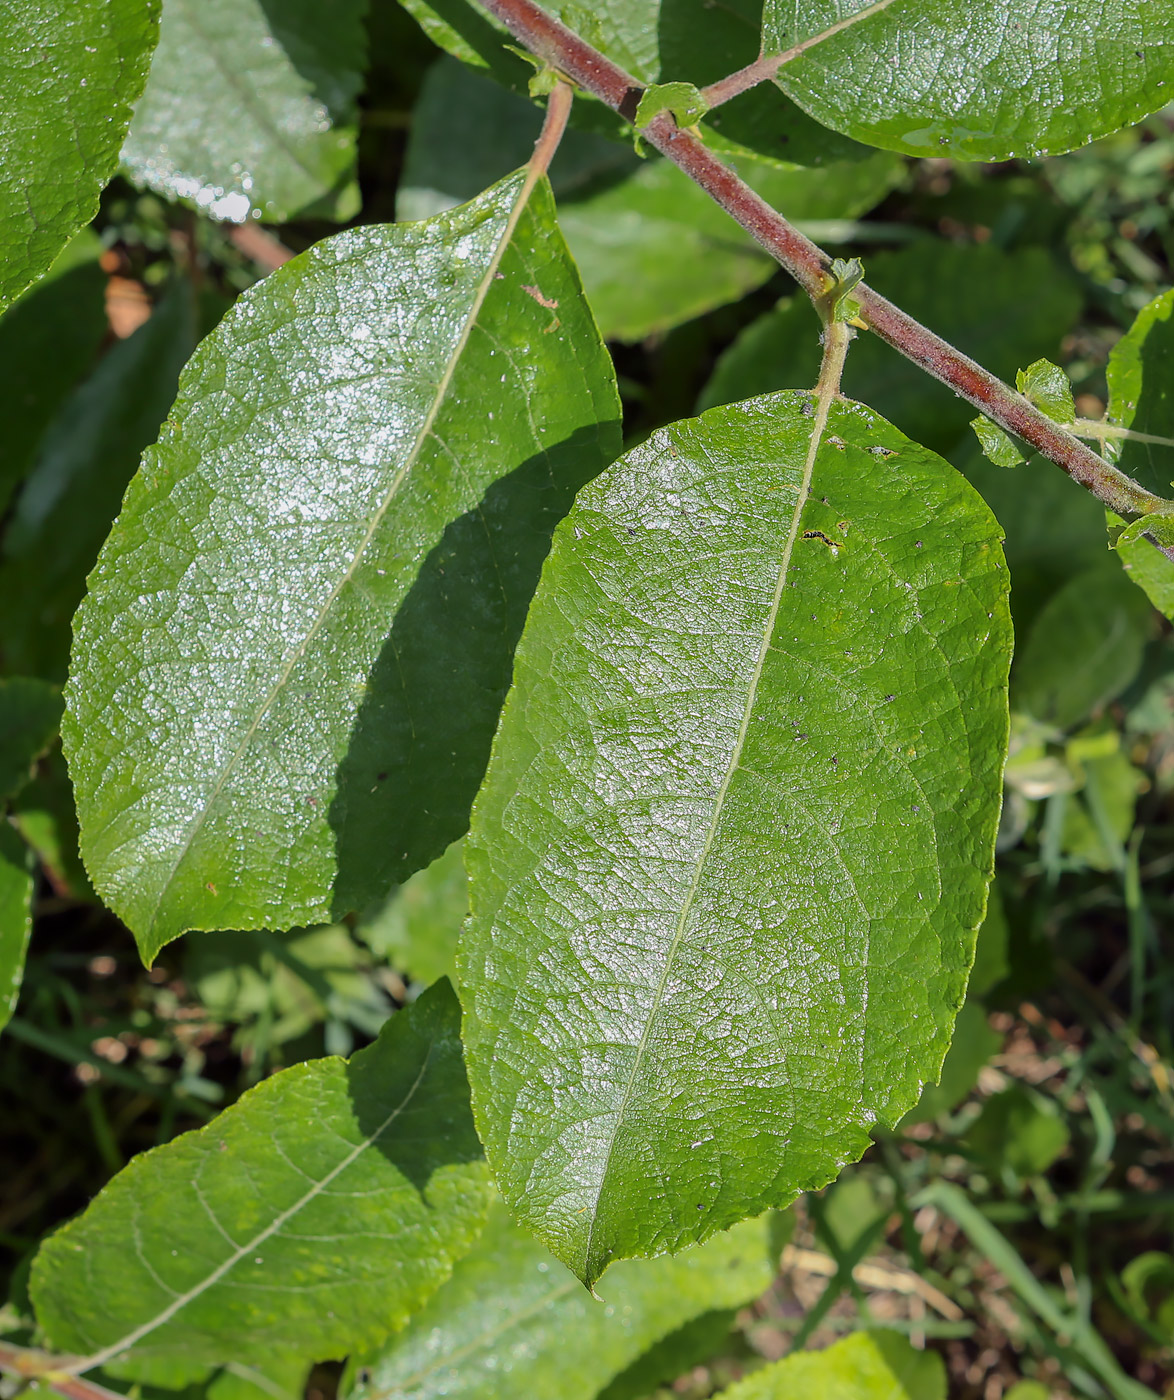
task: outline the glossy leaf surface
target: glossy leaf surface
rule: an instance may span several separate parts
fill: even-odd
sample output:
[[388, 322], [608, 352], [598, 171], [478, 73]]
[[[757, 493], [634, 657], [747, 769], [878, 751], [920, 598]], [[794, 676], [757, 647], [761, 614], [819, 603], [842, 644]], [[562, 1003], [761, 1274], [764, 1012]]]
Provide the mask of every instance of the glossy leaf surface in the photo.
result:
[[31, 851], [7, 822], [0, 822], [0, 1031], [8, 1023], [15, 1009], [19, 995], [27, 949], [32, 927], [32, 901], [35, 884]]
[[947, 1400], [945, 1367], [940, 1356], [932, 1350], [915, 1350], [908, 1340], [895, 1331], [859, 1331], [821, 1351], [797, 1353], [753, 1373], [749, 1378], [721, 1392], [721, 1400]]
[[707, 1310], [743, 1306], [765, 1290], [772, 1276], [766, 1220], [747, 1221], [676, 1258], [616, 1266], [601, 1290], [602, 1301], [590, 1297], [577, 1279], [513, 1221], [499, 1203], [475, 1247], [455, 1266], [452, 1278], [381, 1353], [355, 1358], [345, 1391], [348, 1400], [437, 1400], [441, 1397], [466, 1397], [470, 1400], [589, 1400], [660, 1338]]
[[660, 431], [581, 495], [557, 538], [519, 650], [514, 682], [467, 846], [471, 913], [458, 958], [478, 1130], [507, 1203], [581, 1277], [592, 1282], [613, 1259], [673, 1250], [827, 1180], [867, 1146], [869, 1126], [901, 1115], [941, 1066], [984, 910], [1006, 745], [1007, 579], [994, 520], [975, 492], [947, 466], [860, 405], [834, 405], [806, 504], [798, 500], [811, 427], [811, 396], [796, 391], [736, 405]]
[[512, 653], [552, 530], [580, 487], [617, 453], [619, 411], [612, 371], [557, 230], [544, 181], [529, 196], [522, 171], [469, 204], [426, 223], [357, 229], [318, 244], [244, 295], [190, 361], [172, 418], [132, 484], [77, 618], [65, 735], [83, 834], [83, 853], [96, 887], [135, 932], [145, 958], [188, 928], [287, 928], [331, 921], [380, 897], [463, 834], [511, 672]]
[[[1174, 480], [1174, 291], [1163, 293], [1141, 310], [1133, 326], [1112, 350], [1107, 372], [1109, 389], [1108, 418], [1116, 424], [1164, 441], [1128, 440], [1108, 443], [1115, 461], [1128, 474], [1159, 495], [1169, 498]], [[1118, 552], [1125, 570], [1167, 618], [1174, 618], [1174, 564], [1144, 539], [1123, 546]]]
[[133, 1160], [80, 1216], [49, 1239], [36, 1258], [30, 1288], [40, 1324], [57, 1349], [102, 1360], [145, 1359], [265, 1363], [277, 1355], [315, 1360], [378, 1344], [441, 1284], [482, 1227], [491, 1195], [471, 1117], [459, 1037], [460, 1011], [447, 981], [392, 1018], [377, 1042], [351, 1058], [310, 1061], [267, 1078], [207, 1126]]
[[279, 221], [305, 210], [342, 220], [358, 212], [359, 198], [354, 172], [358, 98], [365, 58], [364, 0], [334, 0], [328, 8], [309, 0], [164, 0], [159, 43], [146, 88], [136, 110], [122, 154], [125, 171], [136, 182], [173, 199], [181, 197], [215, 218], [241, 222], [252, 216]]
[[133, 104], [142, 92], [158, 30], [159, 0], [71, 0], [65, 7], [56, 0], [8, 0], [0, 11], [0, 107], [6, 115], [0, 134], [0, 311], [48, 269], [65, 245], [96, 213], [99, 193], [114, 172]]
[[[976, 161], [1059, 154], [1132, 123], [1169, 102], [1174, 74], [1174, 11], [1164, 4], [1123, 4], [1118, 0], [1046, 0], [1026, 8], [992, 0], [960, 5], [954, 0], [898, 0], [886, 8], [866, 15], [784, 65], [776, 81], [785, 93], [821, 122], [856, 139], [916, 156], [949, 156]], [[782, 52], [873, 6], [871, 0], [765, 0], [762, 44], [767, 52]]]

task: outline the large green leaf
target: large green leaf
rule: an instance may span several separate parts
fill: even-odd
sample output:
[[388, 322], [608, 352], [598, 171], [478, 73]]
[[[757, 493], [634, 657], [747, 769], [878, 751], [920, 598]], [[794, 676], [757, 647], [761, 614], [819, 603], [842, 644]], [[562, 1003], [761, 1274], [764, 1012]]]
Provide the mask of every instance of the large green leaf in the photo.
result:
[[[1166, 441], [1125, 440], [1114, 445], [1114, 457], [1120, 467], [1155, 493], [1169, 498], [1174, 480], [1174, 291], [1167, 291], [1145, 306], [1126, 335], [1113, 347], [1107, 372], [1109, 389], [1108, 418], [1125, 428]], [[1122, 546], [1120, 554], [1125, 570], [1166, 617], [1174, 620], [1174, 564], [1144, 539]]]
[[749, 1378], [721, 1392], [719, 1400], [946, 1400], [946, 1373], [941, 1357], [932, 1351], [916, 1351], [907, 1339], [894, 1331], [860, 1331], [821, 1351], [797, 1353], [753, 1373]]
[[344, 1392], [348, 1400], [434, 1400], [441, 1397], [491, 1400], [589, 1400], [656, 1341], [705, 1311], [744, 1306], [767, 1288], [772, 1276], [766, 1220], [748, 1221], [675, 1259], [620, 1265], [608, 1277], [601, 1302], [590, 1297], [575, 1278], [497, 1204], [479, 1241], [454, 1269], [452, 1279], [381, 1352], [353, 1359]]
[[863, 16], [783, 66], [776, 81], [783, 91], [819, 121], [858, 140], [914, 155], [990, 160], [1061, 153], [1132, 123], [1169, 102], [1174, 71], [1174, 9], [1164, 3], [1122, 3], [1118, 0], [1044, 0], [1027, 7], [1000, 0], [899, 0], [878, 12], [868, 0], [765, 0], [762, 43], [766, 52], [781, 52], [858, 13]]
[[204, 1128], [135, 1158], [81, 1215], [48, 1240], [35, 1260], [29, 1287], [39, 1322], [52, 1347], [89, 1358], [89, 1364], [135, 1359], [266, 1364], [274, 1355], [324, 1360], [379, 1343], [445, 1281], [482, 1226], [492, 1193], [471, 1118], [459, 1037], [460, 1011], [448, 982], [441, 982], [389, 1022], [378, 1042], [347, 1060], [327, 1059], [300, 1064], [263, 1082]]
[[0, 380], [6, 387], [0, 403], [0, 428], [5, 446], [0, 461], [0, 510], [6, 509], [11, 495], [32, 464], [41, 437], [60, 406], [93, 363], [108, 328], [103, 295], [107, 280], [97, 261], [103, 246], [92, 230], [84, 229], [62, 252], [44, 277], [27, 291], [0, 320]]
[[[878, 291], [899, 301], [902, 308], [1001, 377], [1011, 378], [1018, 367], [1058, 352], [1060, 341], [1079, 315], [1082, 299], [1073, 279], [1044, 249], [1032, 248], [1008, 252], [989, 244], [963, 247], [935, 239], [897, 251], [878, 252], [865, 257], [866, 280]], [[879, 407], [905, 433], [937, 451], [949, 451], [974, 416], [973, 408], [873, 335], [864, 333], [851, 345], [843, 380], [845, 393]], [[820, 365], [819, 324], [806, 298], [787, 300], [748, 327], [721, 358], [699, 401], [703, 409], [798, 383], [814, 383]]]
[[356, 104], [365, 60], [364, 0], [336, 0], [328, 7], [305, 0], [164, 0], [158, 50], [121, 154], [130, 178], [171, 198], [185, 198], [213, 217], [240, 222], [250, 217], [280, 221], [309, 208], [315, 214], [346, 220], [359, 210], [359, 194], [355, 179]]
[[116, 343], [68, 399], [42, 437], [32, 470], [18, 498], [0, 550], [0, 654], [6, 669], [64, 680], [68, 664], [71, 619], [84, 593], [86, 582], [144, 448], [154, 440], [175, 398], [180, 371], [196, 345], [196, 321], [193, 291], [187, 280], [177, 278], [149, 319], [126, 340]]
[[59, 0], [8, 0], [0, 10], [0, 108], [6, 113], [0, 137], [0, 311], [48, 269], [67, 242], [96, 213], [99, 193], [116, 169], [119, 150], [134, 103], [142, 91], [158, 29], [159, 0], [72, 0], [64, 7]]
[[32, 852], [7, 822], [0, 819], [0, 1030], [7, 1024], [15, 1009], [19, 994], [27, 948], [32, 928], [31, 910], [34, 887]]
[[[640, 160], [631, 148], [588, 132], [569, 132], [552, 167], [551, 182], [558, 200], [561, 227], [578, 265], [595, 316], [605, 337], [635, 341], [737, 298], [777, 273], [777, 263], [699, 187], [672, 164], [660, 158]], [[539, 131], [540, 115], [532, 104], [451, 60], [442, 60], [428, 73], [416, 111], [397, 200], [399, 218], [422, 218], [463, 201], [527, 156]], [[732, 161], [738, 172], [764, 197], [794, 220], [857, 217], [880, 200], [900, 175], [898, 158], [874, 152], [866, 160], [835, 163], [812, 169], [754, 160], [743, 153]]]
[[550, 188], [519, 171], [468, 205], [424, 223], [356, 229], [319, 243], [242, 296], [185, 371], [173, 417], [133, 482], [77, 618], [64, 738], [78, 797], [84, 856], [96, 887], [133, 930], [146, 957], [189, 928], [286, 928], [324, 922], [373, 902], [463, 834], [511, 673], [512, 654], [553, 528], [583, 484], [618, 452], [618, 404], [612, 370], [554, 221]]
[[517, 658], [516, 674], [467, 846], [471, 914], [458, 956], [475, 1113], [493, 1170], [510, 1208], [580, 1276], [593, 1282], [611, 1259], [673, 1250], [826, 1181], [867, 1146], [869, 1127], [903, 1114], [941, 1066], [985, 907], [1007, 734], [1006, 677], [1010, 647], [1007, 582], [995, 520], [967, 482], [861, 405], [835, 403], [806, 501], [800, 500], [812, 397], [796, 391], [751, 401], [661, 430], [582, 495], [559, 531]]

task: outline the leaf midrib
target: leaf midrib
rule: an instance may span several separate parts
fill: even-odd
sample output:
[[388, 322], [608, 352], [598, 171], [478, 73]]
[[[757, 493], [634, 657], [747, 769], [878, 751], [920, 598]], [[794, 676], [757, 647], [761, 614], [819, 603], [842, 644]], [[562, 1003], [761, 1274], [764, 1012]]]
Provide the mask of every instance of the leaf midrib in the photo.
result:
[[591, 1271], [592, 1248], [599, 1217], [599, 1205], [610, 1171], [616, 1143], [641, 1069], [653, 1025], [658, 1018], [668, 981], [701, 885], [702, 879], [724, 811], [725, 803], [735, 773], [738, 769], [754, 713], [758, 688], [763, 675], [784, 593], [791, 560], [810, 486], [822, 428], [818, 416], [812, 432], [816, 437], [815, 448], [809, 454], [799, 486], [788, 534], [782, 552], [774, 595], [764, 623], [762, 639], [749, 680], [744, 714], [714, 804], [703, 847], [695, 863], [691, 882], [682, 904], [659, 979], [615, 1117], [590, 1218], [583, 1256], [584, 1274], [590, 1286], [593, 1282]]
[[447, 361], [432, 402], [403, 465], [399, 468], [344, 573], [327, 597], [301, 643], [295, 649], [242, 738], [224, 764], [211, 791], [159, 891], [145, 931], [154, 933], [162, 906], [209, 815], [262, 722], [284, 690], [290, 678], [324, 624], [341, 593], [352, 580], [405, 479], [415, 465], [437, 419], [500, 264], [541, 173], [528, 169], [476, 292], [460, 334]]
[[[411, 1102], [424, 1079], [432, 1057], [434, 1046], [430, 1044], [415, 1079], [405, 1095], [377, 1128], [358, 1142], [329, 1172], [253, 1237], [234, 1251], [202, 1280], [174, 1298], [162, 1311], [114, 1343], [65, 1369], [72, 1374], [79, 1374], [103, 1365], [117, 1357], [165, 1324], [189, 1303], [201, 1296], [228, 1274], [236, 1265], [271, 1238], [290, 1220], [320, 1195], [370, 1147], [379, 1140]], [[140, 1250], [140, 1257], [149, 1270], [153, 1271]]]

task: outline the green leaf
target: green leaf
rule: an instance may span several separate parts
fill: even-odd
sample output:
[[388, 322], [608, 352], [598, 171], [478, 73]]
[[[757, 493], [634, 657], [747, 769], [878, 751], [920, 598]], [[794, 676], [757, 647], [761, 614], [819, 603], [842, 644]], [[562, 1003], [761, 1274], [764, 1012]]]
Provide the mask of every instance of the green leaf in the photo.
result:
[[459, 1038], [460, 1012], [450, 987], [442, 982], [390, 1021], [377, 1043], [346, 1061], [328, 1058], [295, 1066], [264, 1081], [207, 1126], [133, 1160], [81, 1215], [45, 1242], [34, 1263], [29, 1287], [40, 1326], [58, 1351], [88, 1356], [91, 1365], [131, 1358], [266, 1364], [275, 1354], [314, 1361], [377, 1345], [442, 1284], [483, 1225], [491, 1193], [471, 1117]]
[[665, 111], [671, 112], [678, 126], [684, 128], [694, 126], [708, 110], [708, 103], [694, 84], [685, 82], [671, 82], [662, 84], [654, 84], [645, 90], [638, 105], [635, 121], [637, 127], [646, 126], [660, 114]]
[[[639, 340], [739, 297], [777, 272], [777, 263], [681, 171], [660, 157], [641, 162], [630, 148], [597, 135], [571, 131], [564, 140], [550, 172], [562, 229], [579, 267], [591, 306], [605, 338]], [[533, 106], [453, 62], [441, 60], [426, 79], [416, 111], [397, 200], [398, 218], [422, 218], [465, 199], [529, 154], [539, 130], [540, 116]], [[896, 159], [875, 153], [866, 160], [810, 170], [739, 157], [732, 163], [760, 194], [794, 218], [855, 217], [883, 198], [901, 172]]]
[[834, 403], [806, 503], [798, 499], [811, 429], [811, 396], [794, 391], [719, 410], [659, 431], [582, 494], [558, 533], [518, 654], [514, 682], [466, 848], [471, 914], [458, 956], [471, 1080], [479, 1128], [501, 1190], [515, 1214], [588, 1283], [613, 1259], [671, 1251], [824, 1182], [865, 1149], [871, 1125], [900, 1117], [942, 1065], [986, 900], [1006, 743], [1007, 579], [993, 517], [960, 476], [859, 404]]
[[1120, 571], [1103, 564], [1076, 575], [1047, 602], [1018, 649], [1012, 679], [1013, 708], [1060, 729], [1070, 729], [1125, 690], [1138, 672], [1153, 618], [1149, 604]]
[[116, 343], [71, 395], [42, 438], [34, 466], [17, 501], [0, 552], [0, 653], [6, 668], [64, 681], [69, 657], [71, 619], [85, 591], [85, 584], [145, 447], [154, 440], [175, 398], [179, 375], [196, 343], [195, 302], [190, 284], [177, 279], [147, 321], [127, 339]]
[[1016, 382], [1019, 392], [1050, 418], [1063, 424], [1071, 424], [1076, 416], [1071, 384], [1066, 373], [1058, 366], [1046, 359], [1041, 358], [1024, 370], [1017, 370]]
[[[1059, 267], [1050, 254], [1037, 247], [1009, 252], [990, 244], [966, 248], [934, 239], [894, 252], [878, 252], [867, 257], [867, 282], [873, 289], [898, 300], [902, 308], [1002, 378], [1010, 378], [1018, 366], [1055, 351], [1063, 335], [1075, 322], [1083, 301], [1069, 273]], [[880, 407], [903, 432], [937, 451], [948, 452], [967, 431], [974, 409], [872, 335], [861, 334], [852, 345], [843, 378], [844, 393]], [[819, 366], [818, 321], [803, 298], [785, 302], [746, 329], [720, 361], [699, 402], [703, 408], [795, 384], [814, 382]]]
[[871, 0], [765, 0], [763, 51], [780, 53], [855, 15], [861, 16], [783, 66], [776, 80], [782, 91], [821, 122], [860, 141], [917, 156], [942, 156], [987, 161], [1060, 154], [1134, 122], [1168, 102], [1174, 61], [1174, 11], [1163, 5], [1122, 6], [1113, 0], [1069, 0], [1023, 8], [992, 0], [960, 5], [954, 0], [904, 0], [878, 11]]
[[915, 1350], [906, 1338], [891, 1330], [859, 1331], [821, 1351], [797, 1353], [753, 1373], [749, 1378], [721, 1392], [719, 1400], [947, 1400], [945, 1365], [937, 1352]]
[[355, 175], [357, 104], [366, 52], [363, 18], [366, 0], [336, 0], [326, 9], [310, 0], [164, 0], [158, 50], [122, 152], [123, 167], [131, 179], [171, 199], [182, 198], [214, 218], [242, 222], [251, 217], [280, 221], [302, 212], [345, 221], [358, 212], [360, 201]]
[[1023, 464], [1026, 459], [1015, 439], [997, 424], [981, 416], [971, 421], [971, 425], [986, 457], [994, 464], [1004, 468], [1013, 469]]
[[0, 380], [6, 387], [0, 403], [0, 431], [5, 445], [0, 467], [0, 510], [6, 510], [12, 493], [32, 465], [42, 434], [73, 388], [94, 362], [107, 331], [104, 293], [107, 279], [98, 264], [102, 243], [91, 230], [85, 229], [65, 247], [45, 276], [14, 303], [0, 321]]
[[454, 975], [457, 940], [468, 911], [467, 883], [461, 843], [456, 843], [424, 870], [418, 872], [392, 893], [381, 908], [359, 923], [355, 933], [378, 955], [415, 982], [428, 984], [442, 976]]
[[27, 948], [32, 928], [32, 901], [34, 890], [33, 853], [6, 821], [0, 821], [0, 1031], [8, 1024], [17, 1004]]
[[0, 807], [17, 793], [30, 781], [34, 764], [48, 749], [57, 736], [62, 710], [61, 694], [58, 687], [35, 678], [13, 677], [0, 680]]
[[104, 898], [135, 932], [145, 959], [188, 928], [284, 928], [328, 922], [372, 903], [463, 834], [511, 672], [512, 654], [552, 531], [580, 487], [617, 453], [619, 409], [612, 372], [554, 221], [549, 187], [518, 172], [466, 206], [422, 224], [359, 228], [319, 243], [244, 294], [191, 360], [170, 422], [131, 486], [78, 615], [63, 735], [77, 793], [86, 865]]
[[[1169, 441], [1111, 440], [1107, 445], [1120, 468], [1156, 494], [1168, 497], [1174, 472], [1174, 390], [1174, 291], [1167, 291], [1145, 306], [1126, 335], [1112, 349], [1107, 372], [1109, 392], [1108, 420], [1129, 430]], [[1164, 616], [1174, 620], [1174, 564], [1144, 539], [1118, 546], [1118, 553], [1128, 577], [1141, 587]], [[1111, 525], [1122, 523], [1110, 515]]]
[[588, 1295], [577, 1280], [497, 1204], [477, 1245], [455, 1266], [452, 1279], [382, 1352], [353, 1360], [343, 1392], [347, 1400], [437, 1400], [441, 1397], [489, 1400], [589, 1400], [662, 1336], [710, 1309], [743, 1306], [765, 1290], [772, 1276], [766, 1219], [747, 1222], [676, 1258], [616, 1266], [602, 1289], [602, 1303]]
[[158, 29], [159, 0], [72, 0], [64, 9], [59, 0], [9, 0], [0, 11], [0, 50], [6, 57], [0, 72], [0, 108], [7, 114], [0, 140], [0, 312], [48, 269], [71, 238], [97, 211], [99, 193], [117, 167], [119, 145], [126, 131], [132, 106], [142, 91]]
[[36, 776], [14, 799], [11, 822], [35, 854], [55, 894], [78, 900], [90, 900], [94, 898], [78, 852], [78, 831], [73, 792], [60, 749], [54, 747], [40, 766]]

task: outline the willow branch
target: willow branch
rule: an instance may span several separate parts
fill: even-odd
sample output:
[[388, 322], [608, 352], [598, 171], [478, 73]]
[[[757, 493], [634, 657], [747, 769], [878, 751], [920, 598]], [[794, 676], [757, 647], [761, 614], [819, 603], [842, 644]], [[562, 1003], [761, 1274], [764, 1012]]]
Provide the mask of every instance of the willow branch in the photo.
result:
[[68, 1400], [126, 1400], [123, 1396], [94, 1382], [86, 1380], [59, 1369], [69, 1361], [37, 1350], [0, 1342], [0, 1372], [46, 1387]]
[[[1054, 462], [1117, 514], [1131, 517], [1160, 511], [1165, 502], [1122, 473], [1003, 382], [862, 283], [854, 291], [862, 319], [874, 333], [1008, 431]], [[670, 112], [662, 112], [641, 131], [642, 137], [691, 177], [791, 274], [814, 301], [828, 289], [830, 258], [779, 214], [708, 150], [694, 133], [678, 128]], [[644, 91], [642, 84], [530, 0], [479, 0], [483, 8], [501, 21], [528, 50], [631, 121]]]

